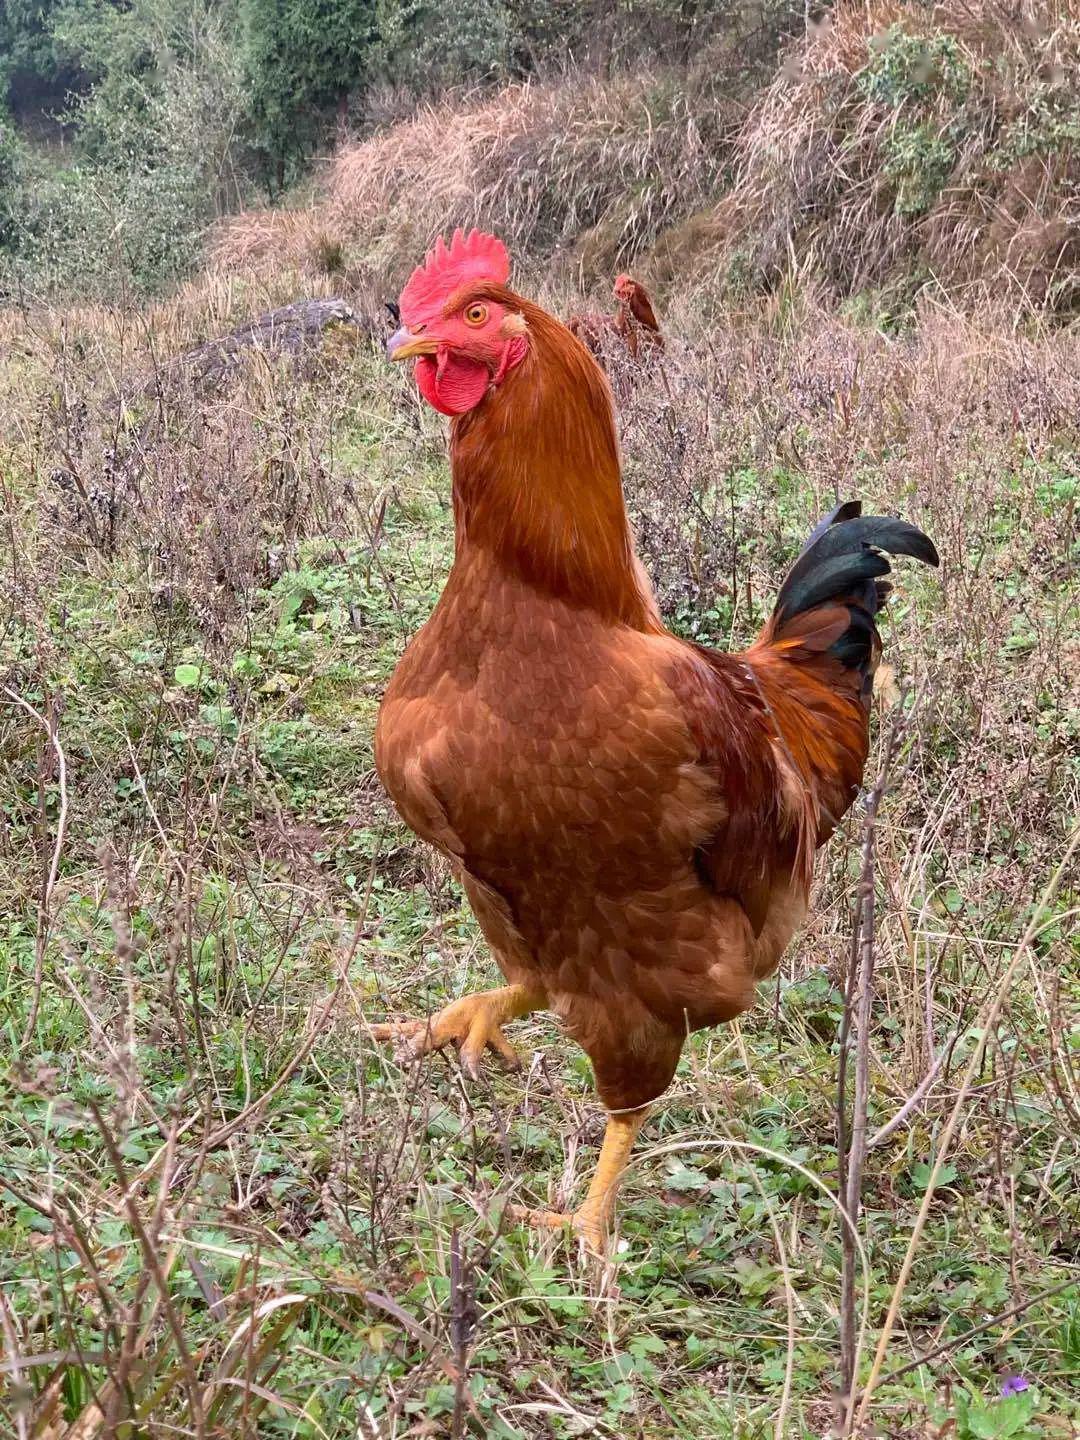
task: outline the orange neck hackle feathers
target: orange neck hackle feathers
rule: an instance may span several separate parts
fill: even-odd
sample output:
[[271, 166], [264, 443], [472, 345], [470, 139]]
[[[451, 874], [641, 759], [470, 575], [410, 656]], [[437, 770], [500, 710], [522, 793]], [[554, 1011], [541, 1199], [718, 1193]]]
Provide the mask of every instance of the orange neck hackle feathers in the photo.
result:
[[650, 331], [658, 333], [660, 328], [648, 294], [638, 282], [630, 281], [626, 296], [626, 302], [632, 315], [637, 322]]
[[478, 286], [475, 294], [498, 301], [524, 318], [529, 344], [527, 356], [503, 386], [490, 392], [482, 405], [452, 422], [451, 450], [458, 549], [485, 548], [505, 568], [547, 593], [590, 608], [612, 621], [650, 629], [656, 612], [636, 561], [622, 492], [620, 460], [610, 391], [604, 376], [584, 346], [547, 313], [499, 284]]
[[434, 349], [417, 360], [417, 380], [425, 399], [452, 416], [451, 444], [457, 556], [486, 551], [502, 569], [546, 593], [589, 608], [611, 621], [648, 629], [659, 623], [650, 589], [634, 553], [622, 492], [620, 463], [611, 396], [605, 377], [585, 347], [554, 318], [506, 287], [511, 264], [504, 244], [492, 234], [458, 229], [447, 246], [441, 237], [413, 272], [400, 297], [403, 349], [417, 354], [417, 343]]

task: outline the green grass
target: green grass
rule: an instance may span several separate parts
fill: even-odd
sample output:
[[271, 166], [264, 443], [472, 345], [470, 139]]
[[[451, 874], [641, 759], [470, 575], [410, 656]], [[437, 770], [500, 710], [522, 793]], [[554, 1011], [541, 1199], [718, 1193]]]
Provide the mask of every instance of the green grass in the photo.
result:
[[[54, 713], [67, 767], [66, 825], [33, 1024], [38, 903], [62, 808], [58, 773], [39, 723], [12, 703], [3, 711], [0, 1013], [8, 1062], [0, 1121], [0, 1302], [6, 1360], [5, 1433], [45, 1437], [106, 1434], [402, 1438], [406, 1435], [740, 1437], [773, 1435], [790, 1368], [785, 1435], [823, 1436], [834, 1421], [841, 1253], [834, 1118], [843, 975], [860, 840], [858, 815], [823, 864], [812, 924], [740, 1024], [696, 1037], [642, 1140], [622, 1199], [619, 1243], [606, 1267], [583, 1258], [565, 1237], [528, 1232], [500, 1219], [506, 1200], [565, 1202], [589, 1173], [602, 1123], [585, 1059], [544, 1015], [514, 1027], [526, 1068], [466, 1086], [453, 1056], [405, 1067], [369, 1037], [366, 1021], [427, 1011], [496, 975], [456, 885], [392, 814], [372, 773], [371, 736], [379, 696], [405, 641], [430, 610], [453, 551], [440, 430], [363, 354], [325, 383], [279, 375], [312, 446], [295, 473], [318, 492], [276, 577], [257, 564], [228, 592], [192, 532], [186, 588], [163, 598], [154, 568], [168, 536], [133, 510], [115, 553], [88, 552], [69, 521], [47, 522], [56, 435], [43, 428], [32, 455], [9, 434], [17, 565], [6, 577], [5, 684], [43, 715]], [[869, 1307], [864, 1379], [981, 1012], [1064, 845], [1077, 784], [1070, 679], [1050, 662], [1077, 637], [1071, 441], [1057, 451], [922, 500], [953, 567], [945, 583], [904, 573], [886, 643], [923, 689], [879, 840], [879, 975], [871, 1041], [871, 1129], [891, 1119], [925, 1072], [925, 1045], [957, 1044], [928, 1100], [869, 1157], [864, 1195]], [[1079, 1421], [1080, 1295], [1060, 1287], [1077, 1272], [1075, 873], [1069, 875], [994, 1033], [918, 1245], [885, 1372], [944, 1344], [948, 1352], [877, 1390], [872, 1419], [889, 1435], [1055, 1436]], [[722, 642], [747, 636], [819, 505], [815, 475], [833, 462], [819, 420], [794, 437], [813, 474], [781, 455], [751, 460], [741, 440], [710, 471], [702, 503], [737, 517], [732, 549], [694, 570], [649, 440], [652, 406], [678, 405], [693, 422], [699, 375], [633, 397], [623, 419], [635, 507], [656, 520], [646, 552], [680, 626]], [[859, 489], [904, 506], [888, 449], [860, 441]], [[234, 394], [196, 401], [224, 426], [243, 427], [255, 401], [244, 381]], [[269, 507], [235, 523], [272, 551], [293, 522]], [[1030, 1388], [1006, 1400], [1001, 1376], [1022, 1374]], [[1018, 1316], [969, 1334], [985, 1320], [1031, 1300]], [[1026, 571], [1016, 552], [1058, 546]], [[784, 407], [791, 389], [774, 379], [769, 402]]]

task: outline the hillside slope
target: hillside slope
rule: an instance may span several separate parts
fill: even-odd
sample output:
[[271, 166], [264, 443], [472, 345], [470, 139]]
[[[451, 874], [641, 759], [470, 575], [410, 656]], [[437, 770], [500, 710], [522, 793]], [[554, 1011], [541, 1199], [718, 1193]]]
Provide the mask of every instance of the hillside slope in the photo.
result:
[[1076, 305], [1080, 233], [1080, 5], [1074, 0], [1034, 0], [973, 6], [958, 0], [929, 5], [902, 0], [875, 0], [870, 4], [838, 6], [829, 23], [816, 29], [759, 101], [739, 139], [736, 182], [714, 215], [718, 255], [756, 286], [773, 286], [794, 269], [836, 298], [879, 287], [909, 298], [922, 289], [937, 290], [975, 306], [992, 294], [1064, 315]]
[[927, 290], [975, 307], [990, 296], [1066, 318], [1076, 305], [1080, 234], [1080, 4], [1075, 0], [1030, 0], [973, 7], [960, 1], [876, 0], [842, 4], [789, 50], [776, 76], [746, 114], [700, 65], [691, 72], [513, 87], [464, 103], [447, 101], [342, 149], [323, 171], [313, 204], [300, 208], [246, 213], [227, 222], [213, 237], [212, 259], [227, 269], [295, 264], [341, 271], [356, 284], [394, 284], [431, 234], [475, 222], [497, 230], [536, 268], [587, 287], [629, 263], [669, 290], [692, 281], [724, 296], [772, 290], [795, 274], [834, 302], [864, 296], [875, 310], [908, 307]]
[[345, 270], [357, 281], [397, 282], [436, 232], [477, 223], [498, 231], [516, 255], [596, 274], [649, 249], [666, 232], [721, 192], [742, 110], [680, 72], [511, 86], [466, 103], [450, 101], [422, 108], [415, 116], [341, 149], [322, 173], [314, 205], [252, 212], [231, 218], [219, 230], [212, 245], [213, 262], [225, 268], [274, 268], [284, 263]]

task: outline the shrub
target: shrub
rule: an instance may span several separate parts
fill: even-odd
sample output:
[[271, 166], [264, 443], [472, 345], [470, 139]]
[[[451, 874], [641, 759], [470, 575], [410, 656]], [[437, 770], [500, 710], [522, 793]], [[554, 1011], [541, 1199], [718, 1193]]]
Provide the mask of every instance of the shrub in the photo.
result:
[[9, 249], [15, 242], [16, 219], [18, 210], [18, 194], [22, 179], [22, 149], [9, 118], [0, 109], [0, 254]]
[[51, 24], [58, 6], [56, 0], [5, 0], [0, 7], [0, 107], [10, 105], [13, 110], [39, 109], [46, 105], [62, 103], [67, 93], [79, 84], [80, 75], [56, 53]]
[[510, 24], [514, 57], [518, 73], [540, 73], [570, 65], [604, 75], [661, 59], [666, 65], [690, 67], [712, 49], [738, 56], [741, 75], [757, 84], [766, 77], [781, 43], [804, 28], [806, 5], [785, 0], [643, 0], [614, 0], [600, 7], [585, 0], [504, 0]]
[[940, 130], [927, 120], [913, 124], [897, 124], [882, 140], [882, 175], [896, 184], [895, 211], [903, 217], [913, 217], [923, 214], [935, 203], [957, 159], [957, 144], [950, 130]]
[[924, 35], [908, 33], [898, 22], [872, 40], [870, 61], [856, 76], [857, 87], [868, 100], [896, 107], [929, 102], [941, 95], [959, 102], [966, 98], [971, 86], [971, 73], [963, 58], [956, 37], [945, 34]]
[[378, 36], [372, 64], [384, 79], [419, 94], [436, 94], [450, 86], [478, 82], [505, 75], [510, 71], [514, 36], [512, 18], [502, 0], [463, 0], [452, 8], [422, 0], [377, 0], [376, 8]]

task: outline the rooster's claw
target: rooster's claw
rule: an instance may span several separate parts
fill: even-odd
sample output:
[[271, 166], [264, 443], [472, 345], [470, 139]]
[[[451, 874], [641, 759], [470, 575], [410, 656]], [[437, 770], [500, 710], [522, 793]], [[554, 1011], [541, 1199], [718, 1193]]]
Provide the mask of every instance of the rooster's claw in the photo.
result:
[[494, 1052], [508, 1069], [521, 1069], [521, 1060], [502, 1031], [502, 1022], [516, 1014], [526, 1013], [514, 992], [518, 986], [462, 997], [428, 1019], [417, 1019], [372, 1025], [371, 1032], [376, 1040], [397, 1042], [400, 1053], [413, 1060], [453, 1043], [458, 1046], [463, 1070], [472, 1079], [479, 1080], [481, 1059], [486, 1049]]

